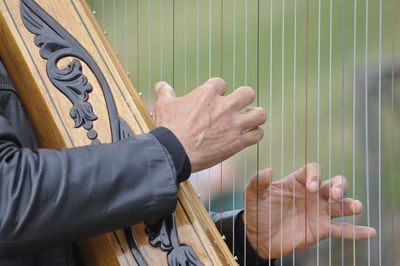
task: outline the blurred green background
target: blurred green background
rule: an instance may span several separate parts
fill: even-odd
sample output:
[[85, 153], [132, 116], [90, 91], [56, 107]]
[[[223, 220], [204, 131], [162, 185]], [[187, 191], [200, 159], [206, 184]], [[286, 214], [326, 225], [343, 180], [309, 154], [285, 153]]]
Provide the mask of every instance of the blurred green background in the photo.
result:
[[[243, 208], [242, 191], [258, 168], [273, 167], [276, 179], [302, 166], [306, 162], [319, 162], [324, 170], [324, 178], [342, 173], [349, 179], [350, 187], [348, 197], [359, 197], [364, 202], [364, 214], [356, 219], [357, 223], [367, 224], [368, 212], [370, 224], [379, 230], [379, 215], [381, 214], [382, 265], [392, 265], [394, 240], [399, 255], [400, 185], [399, 165], [400, 71], [399, 59], [400, 49], [399, 0], [382, 0], [382, 21], [380, 38], [379, 1], [327, 1], [310, 0], [307, 14], [307, 0], [265, 1], [241, 0], [88, 0], [120, 59], [151, 112], [154, 99], [153, 86], [160, 79], [174, 85], [177, 95], [183, 95], [213, 76], [223, 77], [227, 81], [230, 92], [239, 86], [248, 85], [257, 90], [257, 103], [267, 110], [269, 119], [264, 128], [265, 136], [258, 147], [251, 147], [221, 165], [192, 176], [191, 181], [201, 196], [207, 209], [216, 211]], [[355, 251], [351, 241], [345, 242], [345, 265], [353, 265], [353, 254], [357, 265], [379, 265], [379, 238], [369, 241], [357, 242]], [[314, 247], [309, 250], [309, 265], [341, 265], [341, 241], [332, 240], [332, 255], [329, 259], [329, 241], [323, 241], [318, 248]], [[294, 260], [302, 266], [302, 252], [284, 260], [285, 265]], [[307, 98], [307, 125], [305, 111], [306, 94]], [[379, 154], [379, 134], [381, 134], [381, 151]], [[381, 108], [379, 108], [379, 91], [381, 91]], [[381, 109], [381, 128], [378, 122]], [[381, 183], [381, 193], [379, 193], [379, 179]], [[341, 117], [344, 107], [344, 121]], [[220, 199], [220, 189], [224, 192]], [[257, 156], [260, 163], [257, 168]], [[316, 259], [317, 251], [321, 255]], [[342, 80], [344, 85], [342, 96]]]

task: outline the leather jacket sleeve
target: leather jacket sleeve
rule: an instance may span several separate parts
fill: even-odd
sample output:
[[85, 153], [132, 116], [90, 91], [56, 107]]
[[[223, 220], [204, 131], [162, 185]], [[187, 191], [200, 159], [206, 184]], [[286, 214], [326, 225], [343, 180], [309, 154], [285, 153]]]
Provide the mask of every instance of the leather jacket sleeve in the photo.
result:
[[30, 149], [22, 147], [12, 127], [2, 114], [0, 105], [0, 257], [7, 256], [21, 252], [33, 251], [52, 246], [57, 246], [149, 219], [156, 219], [166, 215], [175, 210], [177, 182], [175, 170], [171, 157], [155, 136], [146, 133], [117, 143], [58, 150]]

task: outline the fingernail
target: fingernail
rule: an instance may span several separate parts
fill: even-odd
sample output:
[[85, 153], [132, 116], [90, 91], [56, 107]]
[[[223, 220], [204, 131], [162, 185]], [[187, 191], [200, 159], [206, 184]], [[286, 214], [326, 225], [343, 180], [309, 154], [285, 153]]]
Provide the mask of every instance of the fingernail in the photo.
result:
[[313, 181], [309, 183], [309, 191], [315, 193], [318, 189], [318, 182], [314, 181]]
[[336, 188], [335, 191], [335, 193], [338, 199], [339, 199], [343, 197], [343, 194], [342, 189], [338, 188]]

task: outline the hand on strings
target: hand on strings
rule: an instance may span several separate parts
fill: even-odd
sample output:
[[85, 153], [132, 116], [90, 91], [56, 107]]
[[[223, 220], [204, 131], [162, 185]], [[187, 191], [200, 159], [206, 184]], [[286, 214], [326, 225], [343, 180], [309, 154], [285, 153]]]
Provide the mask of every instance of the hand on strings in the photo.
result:
[[220, 78], [211, 78], [205, 83], [183, 97], [176, 97], [173, 88], [165, 82], [160, 82], [156, 84], [155, 89], [157, 96], [155, 107], [155, 112], [156, 126], [161, 127], [165, 127], [171, 130], [181, 142], [191, 162], [193, 172], [205, 169], [219, 163], [248, 146], [257, 143], [263, 136], [263, 130], [260, 126], [266, 122], [266, 116], [265, 112], [261, 107], [251, 108], [244, 112], [240, 111], [255, 101], [255, 93], [250, 87], [241, 87], [237, 89], [230, 95], [224, 96], [227, 89], [225, 81]]
[[[290, 254], [295, 250], [301, 250], [305, 248], [331, 236], [337, 238], [363, 240], [376, 235], [376, 230], [370, 227], [358, 226], [347, 223], [337, 223], [332, 221], [333, 218], [360, 214], [362, 210], [362, 203], [356, 199], [344, 198], [348, 188], [348, 183], [345, 177], [337, 176], [322, 182], [320, 178], [322, 174], [319, 165], [313, 163], [307, 165], [286, 177], [271, 183], [273, 174], [271, 168], [258, 173], [258, 183], [256, 174], [246, 189], [245, 197], [246, 205], [244, 220], [247, 225], [246, 230], [248, 239], [253, 248], [257, 250], [257, 242], [259, 255], [263, 258], [276, 258]], [[257, 198], [258, 200], [258, 216], [257, 213]]]

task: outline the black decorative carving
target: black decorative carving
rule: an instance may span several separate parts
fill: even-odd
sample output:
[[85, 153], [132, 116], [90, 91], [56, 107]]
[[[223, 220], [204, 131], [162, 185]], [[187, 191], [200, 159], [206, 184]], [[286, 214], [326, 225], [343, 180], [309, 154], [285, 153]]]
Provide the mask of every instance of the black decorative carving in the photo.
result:
[[94, 130], [90, 130], [87, 132], [87, 136], [90, 140], [94, 140], [96, 139], [98, 135], [96, 131]]
[[133, 237], [132, 231], [130, 227], [124, 229], [124, 232], [128, 245], [129, 246], [132, 253], [135, 258], [136, 261], [139, 266], [148, 266], [147, 262], [144, 259], [138, 248], [136, 243]]
[[[89, 95], [92, 91], [92, 86], [88, 81], [87, 77], [83, 74], [80, 60], [86, 64], [94, 74], [99, 82], [106, 101], [110, 123], [112, 136], [112, 141], [115, 142], [134, 135], [133, 131], [125, 121], [118, 116], [116, 105], [108, 83], [105, 78], [100, 69], [88, 52], [62, 27], [33, 0], [21, 0], [21, 14], [24, 24], [29, 31], [35, 35], [34, 40], [35, 44], [40, 48], [40, 54], [43, 59], [47, 60], [46, 68], [47, 74], [53, 85], [69, 99], [73, 105], [70, 111], [70, 115], [74, 121], [76, 129], [82, 126], [88, 131], [87, 134], [88, 139], [92, 140], [92, 145], [99, 145], [98, 133], [93, 129], [93, 123], [97, 118], [89, 101]], [[140, 252], [133, 238], [131, 228], [125, 228], [124, 232], [130, 248], [130, 250], [138, 265], [148, 266], [144, 258]], [[63, 58], [71, 57], [74, 59], [64, 68], [59, 68], [58, 64]]]
[[120, 130], [119, 135], [121, 140], [124, 139], [134, 136], [134, 134], [130, 126], [121, 118], [119, 118]]
[[[75, 123], [75, 128], [84, 127], [87, 131], [93, 129], [93, 121], [97, 120], [97, 116], [94, 114], [92, 106], [88, 101], [89, 95], [92, 91], [92, 86], [88, 81], [87, 77], [82, 73], [82, 65], [78, 60], [74, 59], [64, 68], [59, 68], [57, 65], [60, 60], [69, 56], [73, 56], [73, 43], [69, 43], [67, 38], [64, 38], [56, 32], [47, 24], [34, 13], [28, 7], [27, 1], [22, 1], [25, 3], [21, 5], [21, 12], [24, 24], [29, 31], [35, 34], [34, 41], [36, 45], [40, 48], [40, 54], [42, 58], [47, 60], [46, 70], [49, 78], [55, 87], [69, 99], [73, 105], [70, 111], [70, 115], [73, 119]], [[98, 135], [92, 130], [90, 136]]]
[[146, 232], [149, 237], [149, 241], [152, 246], [161, 248], [164, 251], [168, 252], [167, 256], [168, 264], [170, 266], [178, 266], [182, 265], [189, 266], [199, 266], [203, 265], [199, 259], [197, 255], [191, 246], [186, 244], [180, 244], [176, 224], [176, 212], [155, 222], [151, 224], [147, 222]]
[[[93, 122], [98, 119], [89, 100], [89, 95], [93, 89], [88, 79], [83, 73], [82, 61], [91, 70], [99, 83], [106, 102], [112, 135], [112, 141], [115, 142], [135, 135], [130, 127], [118, 114], [117, 108], [108, 82], [97, 64], [87, 51], [81, 46], [79, 42], [60, 25], [33, 0], [21, 0], [20, 10], [23, 22], [26, 28], [35, 35], [34, 40], [35, 45], [40, 48], [40, 56], [47, 61], [46, 66], [47, 75], [54, 86], [69, 99], [73, 106], [70, 111], [70, 115], [74, 122], [76, 128], [82, 127], [87, 130], [87, 138], [91, 140], [93, 145], [101, 144], [97, 133], [93, 128]], [[202, 265], [199, 259], [191, 246], [186, 244], [180, 244], [176, 227], [176, 220], [175, 213], [162, 219], [157, 223], [146, 228], [150, 243], [154, 246], [159, 247], [164, 251], [168, 252], [168, 264], [172, 266], [185, 265]], [[125, 228], [124, 233], [132, 254], [139, 265], [148, 266], [139, 250], [134, 240], [131, 228]], [[60, 68], [59, 64], [61, 59], [72, 58], [71, 62], [64, 68]]]
[[[120, 140], [121, 136], [120, 126], [121, 122], [118, 116], [116, 105], [111, 92], [110, 87], [98, 65], [86, 50], [82, 47], [78, 41], [61, 26], [33, 0], [21, 0], [21, 5], [20, 7], [22, 19], [25, 26], [30, 32], [34, 34], [34, 44], [40, 48], [40, 54], [43, 59], [47, 60], [46, 69], [48, 77], [55, 87], [69, 99], [73, 106], [70, 111], [70, 115], [74, 119], [75, 127], [79, 127], [83, 126], [88, 131], [93, 128], [93, 123], [97, 118], [89, 101], [89, 95], [92, 91], [92, 86], [82, 71], [82, 62], [85, 63], [96, 77], [102, 90], [107, 106], [110, 123], [113, 135], [113, 142]], [[60, 68], [59, 64], [61, 59], [74, 58], [65, 68]]]

